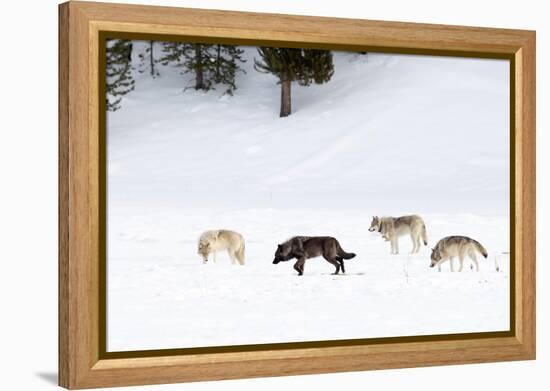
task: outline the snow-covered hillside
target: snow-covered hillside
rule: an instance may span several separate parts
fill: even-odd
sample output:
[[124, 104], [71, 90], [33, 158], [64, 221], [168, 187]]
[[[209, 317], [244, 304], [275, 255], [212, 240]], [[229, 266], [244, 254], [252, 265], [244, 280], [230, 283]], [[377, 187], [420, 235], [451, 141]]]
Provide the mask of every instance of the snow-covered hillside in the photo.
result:
[[[502, 330], [508, 329], [508, 285], [509, 218], [508, 62], [503, 61], [372, 54], [335, 53], [335, 74], [328, 84], [304, 88], [293, 84], [293, 114], [286, 118], [278, 118], [280, 93], [275, 77], [259, 73], [252, 68], [255, 49], [247, 49], [246, 74], [239, 74], [233, 98], [216, 91], [203, 93], [188, 89], [189, 79], [172, 66], [161, 67], [159, 79], [136, 73], [136, 90], [123, 98], [121, 110], [108, 115], [108, 350], [158, 349], [163, 348]], [[490, 257], [481, 263], [482, 272], [449, 273], [447, 264], [441, 274], [429, 268], [429, 247], [410, 257], [410, 238], [401, 238], [401, 255], [389, 256], [389, 244], [368, 231], [371, 215], [398, 215], [418, 212], [426, 219], [430, 247], [445, 235], [462, 234], [474, 237], [488, 248]], [[347, 276], [331, 276], [332, 266], [320, 258], [306, 262], [305, 276], [297, 278], [290, 263], [271, 265], [277, 243], [295, 235], [335, 235], [345, 249], [359, 255], [347, 263]], [[203, 265], [196, 253], [196, 241], [202, 230], [232, 228], [245, 236], [247, 265], [233, 268], [222, 255], [216, 264]], [[501, 272], [495, 272], [495, 261], [501, 265]]]

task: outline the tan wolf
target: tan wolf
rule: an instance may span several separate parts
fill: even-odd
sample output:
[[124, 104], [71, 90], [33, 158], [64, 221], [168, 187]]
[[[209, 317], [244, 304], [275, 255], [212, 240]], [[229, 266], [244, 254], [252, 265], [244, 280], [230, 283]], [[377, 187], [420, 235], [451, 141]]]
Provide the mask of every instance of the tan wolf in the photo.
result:
[[234, 264], [238, 263], [243, 266], [245, 262], [245, 245], [243, 236], [236, 232], [223, 229], [220, 230], [212, 230], [202, 233], [198, 242], [198, 254], [202, 256], [204, 262], [208, 262], [208, 257], [212, 252], [214, 262], [216, 262], [216, 255], [217, 251], [227, 250], [228, 254]]
[[449, 236], [440, 240], [432, 250], [430, 267], [438, 266], [438, 270], [441, 271], [441, 264], [449, 259], [451, 271], [454, 272], [453, 259], [458, 256], [460, 262], [459, 273], [463, 268], [464, 259], [466, 255], [474, 262], [477, 271], [479, 271], [479, 265], [476, 256], [477, 251], [485, 258], [489, 257], [485, 248], [477, 241], [468, 237], [462, 236]]
[[378, 231], [386, 241], [390, 241], [391, 247], [391, 254], [398, 254], [399, 252], [398, 237], [409, 234], [411, 238], [413, 245], [412, 253], [416, 253], [420, 250], [421, 244], [420, 240], [422, 239], [424, 245], [427, 245], [427, 235], [425, 223], [421, 217], [417, 215], [408, 215], [410, 216], [392, 217], [383, 217], [373, 216], [369, 231], [372, 232]]

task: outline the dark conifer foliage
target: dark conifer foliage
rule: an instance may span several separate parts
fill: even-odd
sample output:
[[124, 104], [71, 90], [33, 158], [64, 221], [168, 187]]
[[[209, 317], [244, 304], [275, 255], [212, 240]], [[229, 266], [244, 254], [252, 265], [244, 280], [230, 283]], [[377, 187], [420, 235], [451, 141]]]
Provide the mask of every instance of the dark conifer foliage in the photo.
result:
[[178, 42], [162, 42], [162, 50], [163, 56], [159, 60], [164, 66], [170, 63], [174, 63], [178, 64], [182, 63], [184, 58], [184, 54], [188, 49], [188, 45]]
[[159, 70], [156, 66], [157, 60], [155, 60], [156, 45], [156, 41], [147, 41], [147, 45], [143, 51], [143, 52], [139, 54], [139, 58], [140, 62], [138, 69], [140, 73], [149, 72], [150, 76], [154, 78], [160, 76]]
[[184, 65], [186, 69], [184, 73], [194, 73], [194, 89], [206, 91], [210, 90], [214, 81], [212, 75], [213, 64], [215, 61], [211, 50], [213, 45], [199, 44], [190, 44], [190, 50], [186, 51], [184, 55], [185, 58]]
[[238, 65], [247, 61], [241, 57], [245, 51], [236, 46], [230, 45], [216, 45], [215, 47], [214, 80], [216, 84], [220, 84], [226, 86], [225, 94], [226, 93], [232, 96], [234, 91], [237, 87], [235, 83], [235, 79], [237, 72], [246, 72]]
[[258, 71], [264, 73], [271, 73], [278, 77], [281, 85], [281, 94], [280, 117], [285, 117], [291, 114], [291, 82], [295, 81], [300, 85], [307, 86], [312, 83], [321, 84], [329, 81], [334, 73], [333, 57], [330, 51], [310, 49], [276, 48], [261, 47], [257, 50], [261, 58], [260, 60], [255, 59], [254, 67]]
[[182, 68], [182, 74], [192, 73], [193, 77], [193, 87], [186, 87], [206, 91], [215, 89], [216, 85], [223, 85], [226, 89], [224, 92], [232, 95], [236, 87], [235, 79], [236, 73], [240, 71], [245, 72], [240, 68], [240, 64], [246, 61], [242, 58], [243, 50], [235, 46], [229, 45], [187, 44], [183, 43], [166, 42], [163, 46], [163, 51], [164, 55], [160, 60], [165, 66], [169, 63], [174, 63]]
[[131, 41], [116, 39], [107, 41], [106, 54], [106, 81], [107, 103], [107, 111], [118, 111], [123, 96], [134, 89], [135, 81], [133, 80], [131, 66], [132, 45]]

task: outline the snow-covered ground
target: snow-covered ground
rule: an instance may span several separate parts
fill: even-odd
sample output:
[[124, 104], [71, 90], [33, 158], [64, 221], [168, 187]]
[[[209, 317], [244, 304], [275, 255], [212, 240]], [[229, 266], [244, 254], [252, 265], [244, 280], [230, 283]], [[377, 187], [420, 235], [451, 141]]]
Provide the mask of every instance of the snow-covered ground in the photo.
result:
[[[293, 85], [293, 115], [278, 119], [280, 92], [274, 77], [252, 70], [255, 48], [247, 50], [246, 74], [239, 74], [235, 96], [221, 96], [221, 92], [200, 93], [190, 89], [182, 92], [190, 82], [173, 67], [160, 67], [161, 77], [154, 80], [136, 72], [136, 90], [123, 98], [121, 110], [108, 115], [108, 351], [112, 351], [469, 332], [507, 330], [509, 326], [509, 256], [509, 211], [508, 62], [502, 61], [394, 55], [335, 53], [335, 74], [328, 84], [304, 88]], [[401, 255], [389, 256], [389, 244], [367, 230], [372, 216], [420, 213], [426, 221], [430, 247], [444, 236], [458, 234], [474, 237], [489, 250], [489, 258], [480, 262], [481, 272], [450, 273], [448, 263], [441, 273], [429, 268], [429, 246], [412, 256], [409, 237], [400, 238]], [[306, 261], [305, 276], [297, 277], [291, 262], [272, 265], [276, 245], [293, 235], [329, 235], [337, 237], [345, 250], [357, 253], [357, 258], [346, 262], [346, 275], [332, 276], [333, 267], [321, 258]], [[217, 263], [203, 264], [196, 252], [196, 241], [202, 230], [228, 228], [242, 233], [246, 242], [246, 266], [232, 266], [227, 256], [220, 254]]]

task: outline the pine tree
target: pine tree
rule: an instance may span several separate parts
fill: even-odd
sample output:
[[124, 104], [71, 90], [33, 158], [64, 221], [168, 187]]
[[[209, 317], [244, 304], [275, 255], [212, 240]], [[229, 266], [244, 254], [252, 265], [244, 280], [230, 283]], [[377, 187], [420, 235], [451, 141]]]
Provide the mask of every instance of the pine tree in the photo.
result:
[[183, 43], [177, 42], [162, 42], [162, 48], [163, 56], [159, 60], [163, 65], [167, 65], [172, 62], [176, 63], [178, 65], [182, 63], [184, 58], [184, 54], [188, 49], [188, 45]]
[[129, 40], [117, 40], [108, 40], [106, 51], [106, 75], [107, 111], [115, 111], [119, 109], [122, 96], [133, 90], [135, 82], [132, 77], [131, 66], [132, 44]]
[[211, 52], [212, 45], [200, 44], [192, 44], [189, 50], [184, 54], [185, 58], [184, 65], [186, 69], [185, 73], [194, 73], [195, 90], [209, 91], [212, 87], [213, 81], [212, 72], [215, 59]]
[[218, 84], [222, 84], [227, 86], [225, 93], [232, 95], [236, 87], [235, 78], [237, 71], [246, 72], [239, 67], [239, 63], [243, 63], [247, 61], [241, 57], [245, 51], [236, 46], [230, 45], [216, 45], [214, 80]]
[[163, 65], [167, 65], [170, 63], [175, 63], [175, 65], [182, 68], [182, 74], [193, 72], [195, 76], [195, 84], [194, 88], [197, 90], [209, 90], [210, 85], [205, 83], [204, 78], [205, 63], [203, 62], [208, 58], [203, 54], [207, 45], [199, 44], [192, 44], [177, 42], [164, 42], [162, 52], [163, 50], [164, 56], [159, 60]]
[[216, 84], [219, 84], [227, 86], [225, 93], [232, 94], [236, 88], [235, 79], [236, 72], [243, 70], [239, 67], [239, 63], [244, 62], [241, 56], [244, 51], [235, 46], [223, 45], [189, 44], [168, 42], [164, 44], [163, 51], [164, 55], [160, 60], [165, 66], [169, 63], [174, 63], [182, 68], [182, 74], [192, 73], [194, 77], [194, 89], [206, 91], [214, 89]]
[[312, 83], [321, 84], [329, 81], [334, 73], [333, 57], [330, 51], [310, 49], [274, 48], [261, 47], [258, 50], [261, 60], [255, 59], [254, 68], [260, 72], [273, 74], [279, 78], [279, 84], [281, 84], [281, 94], [280, 117], [285, 117], [291, 114], [291, 84], [294, 80], [300, 85], [307, 86]]
[[158, 69], [156, 69], [155, 64], [156, 64], [155, 55], [154, 48], [155, 50], [155, 41], [149, 41], [143, 52], [139, 54], [140, 63], [139, 68], [139, 72], [142, 73], [148, 70], [150, 74], [153, 78], [160, 76]]

